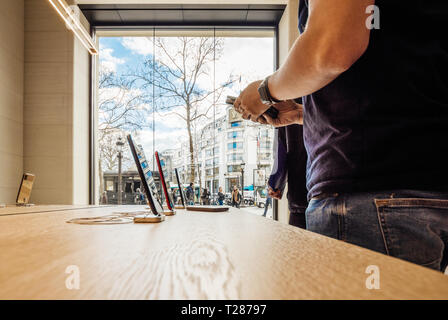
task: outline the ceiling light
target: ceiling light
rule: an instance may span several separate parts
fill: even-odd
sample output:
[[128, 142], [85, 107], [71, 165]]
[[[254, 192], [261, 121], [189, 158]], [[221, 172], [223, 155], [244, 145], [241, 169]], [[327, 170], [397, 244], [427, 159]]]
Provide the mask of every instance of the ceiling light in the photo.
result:
[[98, 51], [92, 39], [92, 38], [81, 24], [78, 18], [72, 8], [63, 0], [49, 0], [50, 3], [72, 31], [81, 42], [92, 55], [98, 54]]

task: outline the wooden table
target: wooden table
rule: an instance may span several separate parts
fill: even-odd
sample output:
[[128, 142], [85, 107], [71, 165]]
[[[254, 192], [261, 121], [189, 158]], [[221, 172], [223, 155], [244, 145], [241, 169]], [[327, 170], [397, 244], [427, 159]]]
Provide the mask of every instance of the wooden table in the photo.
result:
[[24, 206], [8, 205], [5, 207], [0, 207], [0, 216], [5, 215], [16, 215], [20, 214], [41, 213], [45, 213], [54, 211], [71, 210], [75, 210], [87, 208], [91, 208], [93, 206], [79, 205], [54, 205]]
[[[438, 272], [277, 222], [236, 209], [223, 213], [190, 212], [178, 210], [176, 215], [159, 224], [82, 225], [67, 223], [68, 219], [102, 215], [117, 212], [142, 210], [142, 206], [128, 206], [78, 209], [0, 216], [0, 299], [448, 299], [448, 277]], [[366, 289], [366, 267], [374, 264], [380, 269], [380, 290]], [[74, 275], [65, 273], [68, 266], [76, 266], [80, 273], [80, 288], [69, 290], [66, 286], [66, 279]]]

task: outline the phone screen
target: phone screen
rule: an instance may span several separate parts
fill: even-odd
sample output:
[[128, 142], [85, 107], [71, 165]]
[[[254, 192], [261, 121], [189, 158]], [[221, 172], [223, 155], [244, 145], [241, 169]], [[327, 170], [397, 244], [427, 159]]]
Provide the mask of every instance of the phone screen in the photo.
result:
[[154, 214], [157, 215], [163, 212], [162, 202], [157, 190], [152, 173], [150, 169], [147, 161], [142, 147], [134, 144], [132, 137], [129, 134], [127, 137], [139, 174], [142, 183], [145, 190], [149, 205]]

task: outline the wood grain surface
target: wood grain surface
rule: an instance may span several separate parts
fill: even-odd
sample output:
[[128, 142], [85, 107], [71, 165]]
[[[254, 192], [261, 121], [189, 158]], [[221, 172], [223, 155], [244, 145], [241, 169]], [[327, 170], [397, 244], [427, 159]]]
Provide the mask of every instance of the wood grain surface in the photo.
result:
[[[34, 214], [0, 216], [0, 299], [448, 299], [448, 277], [440, 273], [403, 261], [280, 223], [233, 208], [229, 212], [212, 214], [177, 210], [177, 214], [158, 224], [83, 225], [67, 223], [69, 219], [143, 210], [143, 206], [92, 208]], [[370, 265], [377, 265], [380, 271], [380, 290], [366, 289], [366, 268]], [[66, 288], [67, 266], [77, 266], [80, 272], [80, 288], [70, 290]]]
[[0, 207], [0, 216], [5, 215], [30, 214], [28, 213], [40, 213], [67, 210], [74, 210], [92, 208], [101, 208], [102, 206], [77, 205], [42, 205], [34, 206], [36, 205], [28, 206], [24, 206], [8, 205], [5, 207]]

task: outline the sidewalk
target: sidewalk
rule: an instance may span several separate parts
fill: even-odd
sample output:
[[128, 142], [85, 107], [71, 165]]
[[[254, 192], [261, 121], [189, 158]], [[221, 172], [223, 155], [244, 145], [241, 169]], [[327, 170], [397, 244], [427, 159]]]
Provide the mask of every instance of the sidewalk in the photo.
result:
[[[250, 206], [252, 207], [245, 207], [240, 209], [240, 210], [257, 215], [262, 216], [264, 212], [265, 209], [264, 208], [260, 208], [255, 206]], [[267, 218], [272, 219], [273, 215], [273, 212], [272, 207], [270, 207], [267, 212]]]

